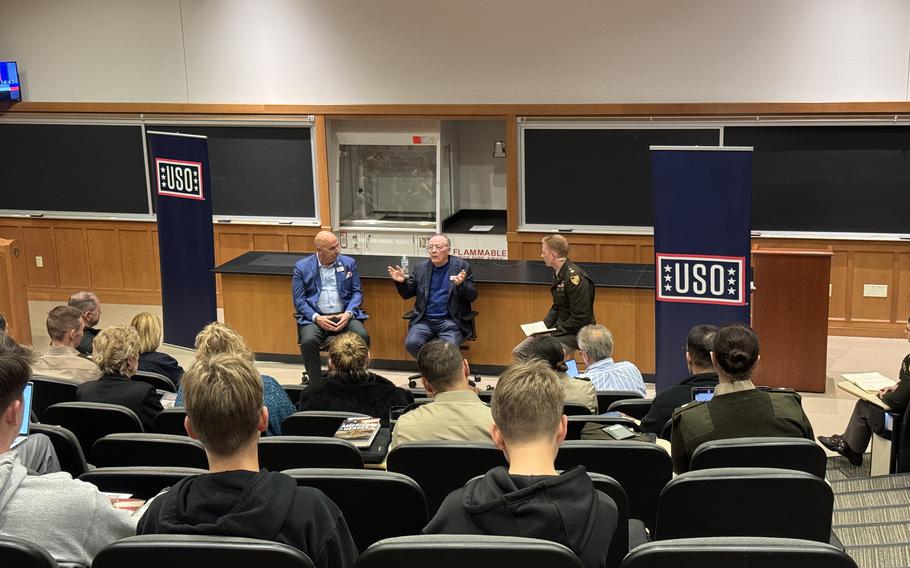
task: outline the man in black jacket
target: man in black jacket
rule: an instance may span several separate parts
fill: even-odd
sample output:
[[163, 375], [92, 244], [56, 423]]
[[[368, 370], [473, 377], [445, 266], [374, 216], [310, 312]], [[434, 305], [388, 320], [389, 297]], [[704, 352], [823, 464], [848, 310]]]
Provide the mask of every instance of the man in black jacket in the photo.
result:
[[685, 354], [687, 366], [690, 375], [677, 384], [669, 387], [660, 392], [655, 396], [648, 414], [642, 419], [640, 427], [641, 431], [654, 433], [659, 435], [665, 425], [670, 419], [675, 409], [690, 402], [692, 398], [691, 392], [693, 387], [716, 387], [718, 383], [718, 375], [714, 369], [710, 358], [716, 326], [704, 324], [693, 327], [688, 334]]
[[182, 380], [187, 414], [185, 426], [190, 436], [201, 441], [205, 447], [211, 473], [184, 479], [155, 498], [138, 523], [137, 534], [174, 534], [248, 537], [288, 544], [304, 552], [318, 568], [349, 568], [354, 566], [357, 556], [356, 548], [344, 518], [336, 505], [318, 489], [297, 486], [294, 479], [282, 473], [259, 470], [257, 443], [260, 435], [268, 426], [268, 411], [263, 405], [263, 389], [260, 375], [248, 360], [239, 355], [221, 354], [197, 363], [186, 372]]
[[505, 453], [510, 468], [497, 467], [450, 494], [424, 530], [428, 534], [473, 534], [527, 537], [549, 540], [565, 545], [577, 555], [585, 568], [603, 568], [618, 521], [617, 506], [611, 498], [595, 489], [584, 468], [580, 466], [558, 473], [554, 465], [559, 446], [566, 434], [567, 419], [563, 412], [564, 392], [558, 375], [543, 362], [513, 364], [500, 378], [492, 400], [493, 423], [490, 428], [493, 441]]

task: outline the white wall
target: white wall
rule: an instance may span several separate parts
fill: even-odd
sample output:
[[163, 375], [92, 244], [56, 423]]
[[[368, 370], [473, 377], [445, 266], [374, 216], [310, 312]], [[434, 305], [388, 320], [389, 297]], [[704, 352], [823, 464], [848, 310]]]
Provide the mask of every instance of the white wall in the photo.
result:
[[506, 210], [506, 158], [492, 158], [493, 140], [505, 140], [505, 122], [500, 120], [458, 121], [459, 135], [459, 171], [458, 202], [461, 209]]
[[330, 104], [395, 103], [490, 103], [754, 101], [907, 101], [910, 54], [910, 1], [896, 0], [381, 0], [3, 0], [0, 16], [0, 58], [19, 60], [23, 70], [26, 101], [157, 101]]

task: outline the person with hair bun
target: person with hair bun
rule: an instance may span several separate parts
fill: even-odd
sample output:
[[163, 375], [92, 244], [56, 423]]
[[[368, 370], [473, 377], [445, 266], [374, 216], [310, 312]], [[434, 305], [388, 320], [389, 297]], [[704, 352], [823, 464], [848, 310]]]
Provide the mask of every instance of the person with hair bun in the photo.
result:
[[712, 399], [706, 402], [693, 402], [677, 409], [672, 416], [672, 456], [675, 473], [688, 471], [691, 458], [698, 446], [707, 441], [732, 438], [781, 436], [814, 439], [812, 427], [801, 406], [799, 395], [793, 392], [768, 392], [757, 389], [751, 380], [752, 372], [759, 359], [759, 340], [754, 331], [746, 325], [735, 323], [721, 326], [714, 336], [710, 358], [719, 380]]
[[330, 340], [328, 348], [329, 355], [327, 380], [310, 386], [302, 392], [298, 404], [298, 411], [324, 410], [360, 413], [379, 418], [383, 427], [389, 427], [389, 409], [395, 406], [406, 406], [415, 400], [410, 391], [397, 387], [389, 380], [368, 370], [370, 355], [367, 345], [359, 335], [350, 332], [336, 336]]
[[597, 400], [597, 391], [588, 378], [571, 378], [566, 373], [568, 368], [565, 362], [566, 354], [562, 343], [554, 337], [545, 335], [536, 337], [525, 345], [526, 349], [516, 357], [516, 361], [522, 361], [539, 360], [544, 362], [553, 370], [559, 374], [565, 393], [565, 403], [577, 404], [586, 407], [594, 414], [598, 413]]

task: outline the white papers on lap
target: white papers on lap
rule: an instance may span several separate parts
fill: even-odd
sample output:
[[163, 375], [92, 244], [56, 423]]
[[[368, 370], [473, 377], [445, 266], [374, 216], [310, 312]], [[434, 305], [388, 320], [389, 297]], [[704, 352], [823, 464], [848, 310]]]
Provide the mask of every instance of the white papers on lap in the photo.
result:
[[884, 376], [877, 372], [870, 372], [868, 373], [863, 373], [843, 374], [842, 377], [846, 380], [854, 384], [863, 390], [869, 392], [876, 392], [884, 388], [895, 385], [895, 381]]
[[543, 321], [538, 321], [533, 323], [521, 324], [520, 326], [525, 335], [529, 336], [541, 333], [546, 333], [555, 331], [555, 328], [548, 328]]

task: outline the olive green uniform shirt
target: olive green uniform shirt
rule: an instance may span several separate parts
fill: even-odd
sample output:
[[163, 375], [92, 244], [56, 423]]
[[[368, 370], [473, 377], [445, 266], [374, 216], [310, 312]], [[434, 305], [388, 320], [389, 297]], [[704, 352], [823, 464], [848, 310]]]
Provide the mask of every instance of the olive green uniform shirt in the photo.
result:
[[440, 440], [447, 441], [485, 442], [492, 443], [489, 428], [493, 421], [490, 407], [481, 401], [477, 394], [468, 390], [458, 390], [438, 393], [433, 402], [425, 404], [401, 416], [394, 427], [390, 450], [403, 442]]

